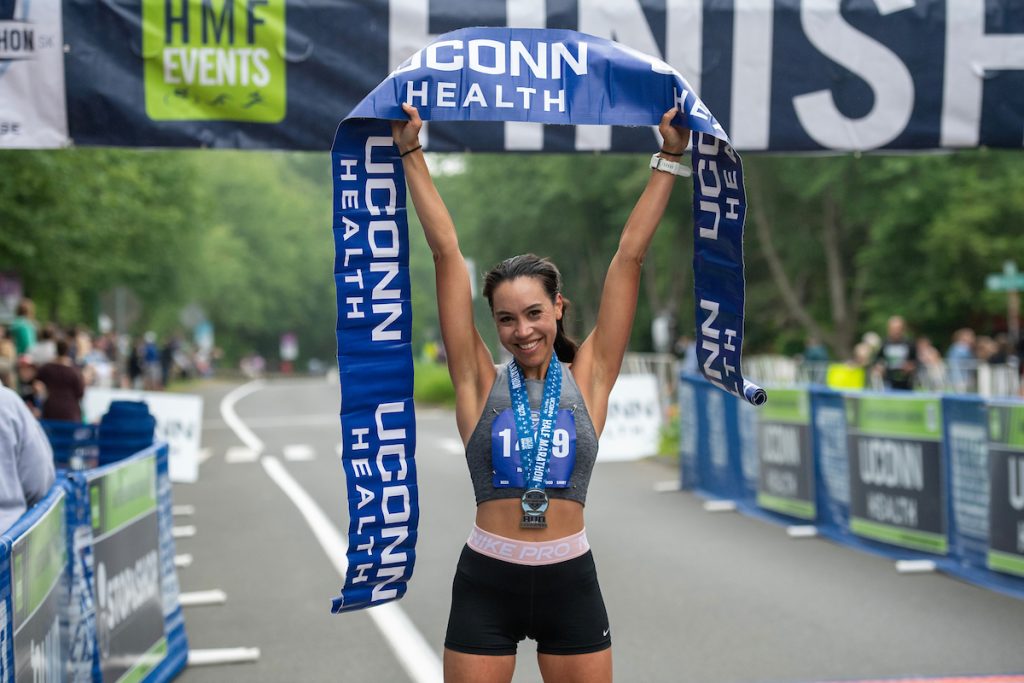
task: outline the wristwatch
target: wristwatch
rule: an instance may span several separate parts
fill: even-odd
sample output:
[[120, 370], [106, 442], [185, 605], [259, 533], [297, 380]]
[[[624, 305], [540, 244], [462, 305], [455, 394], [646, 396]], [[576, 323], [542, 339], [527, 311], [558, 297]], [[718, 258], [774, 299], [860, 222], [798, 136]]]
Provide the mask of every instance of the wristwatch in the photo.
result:
[[682, 163], [668, 160], [660, 156], [658, 152], [652, 155], [650, 166], [652, 169], [667, 172], [678, 176], [687, 177], [691, 176], [691, 169]]

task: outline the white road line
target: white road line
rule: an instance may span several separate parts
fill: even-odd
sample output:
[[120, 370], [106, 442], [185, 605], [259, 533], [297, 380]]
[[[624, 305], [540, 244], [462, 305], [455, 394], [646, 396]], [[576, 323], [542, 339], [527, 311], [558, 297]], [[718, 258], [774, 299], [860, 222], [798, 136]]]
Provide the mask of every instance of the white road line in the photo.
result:
[[186, 568], [191, 566], [193, 562], [193, 555], [185, 553], [187, 554], [179, 554], [174, 556], [174, 566], [177, 568]]
[[263, 442], [244, 424], [235, 411], [235, 405], [240, 399], [261, 389], [266, 383], [262, 380], [254, 380], [238, 387], [225, 395], [220, 404], [220, 411], [222, 418], [228, 425], [239, 439], [250, 449], [258, 454], [262, 453], [264, 446]]
[[192, 516], [195, 512], [195, 505], [180, 504], [182, 505], [172, 505], [172, 515], [176, 517], [181, 516]]
[[283, 447], [283, 455], [286, 461], [310, 461], [315, 458], [315, 454], [312, 448], [306, 444], [290, 444]]
[[[443, 679], [443, 671], [440, 659], [398, 604], [391, 602], [365, 610], [387, 641], [402, 667], [415, 683], [440, 683]], [[347, 569], [346, 542], [338, 530], [309, 495], [288, 472], [278, 459], [272, 456], [261, 457], [261, 463], [269, 476], [296, 505], [340, 576], [344, 577]]]
[[232, 464], [255, 462], [258, 458], [258, 453], [247, 447], [241, 446], [233, 446], [229, 447], [225, 455], [225, 462]]
[[210, 590], [187, 592], [183, 592], [179, 594], [179, 604], [183, 607], [203, 606], [224, 604], [227, 600], [227, 595], [223, 590], [217, 589]]
[[194, 537], [198, 531], [194, 525], [184, 525], [182, 526], [176, 526], [172, 527], [172, 538], [187, 538]]
[[198, 457], [198, 462], [200, 466], [207, 461], [212, 455], [212, 451], [209, 447], [204, 447], [199, 450]]
[[463, 455], [465, 452], [465, 448], [460, 440], [453, 438], [442, 438], [438, 440], [439, 446], [445, 450], [456, 455]]

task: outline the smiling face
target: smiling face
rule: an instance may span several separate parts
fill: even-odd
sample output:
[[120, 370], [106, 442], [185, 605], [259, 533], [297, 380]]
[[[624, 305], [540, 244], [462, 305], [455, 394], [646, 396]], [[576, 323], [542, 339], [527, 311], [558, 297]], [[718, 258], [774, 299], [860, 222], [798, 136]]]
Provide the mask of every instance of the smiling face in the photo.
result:
[[539, 278], [526, 276], [504, 281], [493, 290], [492, 311], [501, 344], [511, 353], [527, 378], [539, 379], [543, 377], [552, 354], [557, 333], [557, 322], [561, 319], [563, 310], [561, 295], [557, 293], [554, 303], [547, 294]]

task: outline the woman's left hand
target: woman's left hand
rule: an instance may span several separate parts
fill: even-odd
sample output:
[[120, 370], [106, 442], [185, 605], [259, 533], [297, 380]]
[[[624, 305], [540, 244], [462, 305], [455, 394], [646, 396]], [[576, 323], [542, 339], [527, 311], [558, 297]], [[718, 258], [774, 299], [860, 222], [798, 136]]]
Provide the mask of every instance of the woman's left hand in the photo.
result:
[[670, 153], [681, 155], [685, 150], [689, 142], [690, 132], [688, 128], [673, 125], [671, 122], [678, 112], [678, 108], [674, 107], [664, 113], [659, 125], [659, 131], [664, 140], [663, 145], [663, 149]]

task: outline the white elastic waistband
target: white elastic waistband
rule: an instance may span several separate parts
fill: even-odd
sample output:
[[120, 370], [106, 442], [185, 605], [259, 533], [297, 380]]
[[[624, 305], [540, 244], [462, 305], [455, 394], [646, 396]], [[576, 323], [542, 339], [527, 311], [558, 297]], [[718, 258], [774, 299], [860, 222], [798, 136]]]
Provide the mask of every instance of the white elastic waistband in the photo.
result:
[[507, 562], [531, 566], [553, 564], [569, 560], [585, 554], [590, 548], [585, 529], [568, 537], [547, 541], [534, 542], [511, 539], [486, 532], [475, 525], [467, 542], [468, 546], [478, 553]]

